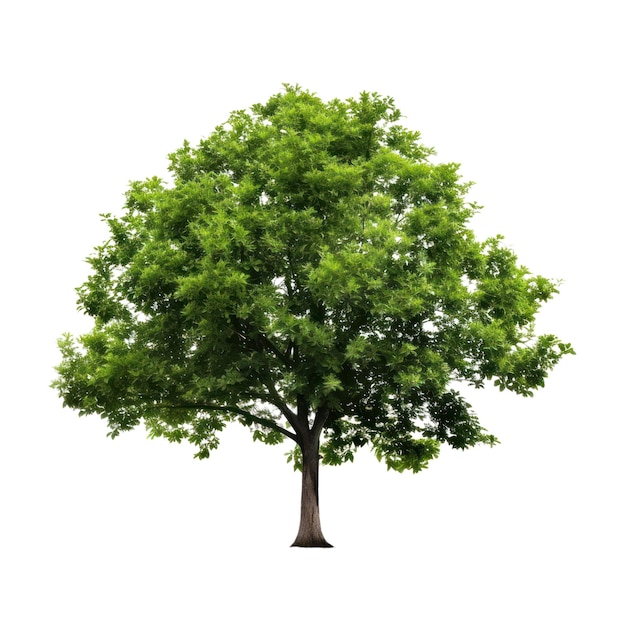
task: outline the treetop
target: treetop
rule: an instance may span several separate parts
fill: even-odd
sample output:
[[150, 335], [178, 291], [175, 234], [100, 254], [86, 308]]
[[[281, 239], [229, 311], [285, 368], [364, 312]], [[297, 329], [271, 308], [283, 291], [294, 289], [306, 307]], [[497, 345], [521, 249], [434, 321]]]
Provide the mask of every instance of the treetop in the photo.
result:
[[458, 163], [432, 163], [433, 150], [420, 144], [420, 134], [400, 125], [401, 115], [392, 98], [364, 92], [358, 98], [325, 102], [301, 87], [288, 85], [265, 103], [235, 112], [194, 148], [187, 142], [170, 155], [171, 184], [157, 177], [130, 183], [122, 214], [104, 216], [111, 235], [88, 259], [92, 273], [78, 291], [80, 308], [95, 320], [92, 331], [76, 339], [66, 335], [60, 342], [63, 358], [54, 384], [67, 406], [107, 419], [112, 437], [143, 422], [151, 435], [196, 444], [200, 458], [209, 455], [226, 423], [237, 420], [252, 429], [254, 437], [272, 445], [290, 437], [300, 449], [311, 436], [320, 436], [322, 461], [334, 465], [352, 459], [355, 450], [368, 444], [390, 469], [419, 471], [436, 455], [442, 442], [456, 448], [495, 443], [458, 390], [458, 382], [481, 388], [487, 381], [524, 396], [543, 386], [547, 374], [572, 347], [551, 334], [534, 336], [534, 321], [541, 305], [558, 292], [558, 282], [530, 273], [498, 236], [478, 242], [468, 223], [479, 207], [465, 199], [470, 185], [461, 179]]

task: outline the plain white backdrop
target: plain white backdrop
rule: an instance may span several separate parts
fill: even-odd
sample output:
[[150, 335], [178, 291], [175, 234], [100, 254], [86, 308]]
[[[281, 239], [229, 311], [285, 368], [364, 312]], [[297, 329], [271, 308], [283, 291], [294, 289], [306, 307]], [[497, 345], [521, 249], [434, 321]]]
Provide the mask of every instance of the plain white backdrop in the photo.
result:
[[[9, 625], [139, 625], [378, 623], [514, 625], [624, 624], [624, 442], [623, 359], [624, 116], [623, 67], [626, 50], [618, 1], [563, 1], [315, 2], [81, 2], [6, 1], [0, 10], [1, 320], [2, 342], [0, 420], [0, 623]], [[469, 197], [485, 207], [473, 225], [482, 238], [500, 232], [530, 270], [564, 280], [560, 295], [543, 309], [537, 327], [573, 343], [578, 356], [565, 358], [536, 397], [527, 400], [488, 389], [470, 396], [474, 407], [502, 445], [463, 452], [446, 451], [419, 475], [389, 473], [365, 451], [351, 465], [321, 470], [322, 528], [335, 550], [289, 550], [298, 525], [299, 477], [285, 464], [284, 450], [253, 443], [245, 429], [233, 425], [210, 460], [196, 461], [189, 446], [147, 440], [142, 430], [108, 440], [104, 423], [66, 411], [49, 385], [59, 358], [55, 340], [65, 331], [80, 333], [90, 325], [75, 309], [75, 289], [88, 275], [84, 258], [107, 236], [98, 214], [120, 210], [128, 181], [166, 173], [167, 155], [188, 139], [194, 144], [235, 110], [265, 100], [286, 82], [300, 84], [326, 98], [356, 96], [363, 89], [393, 96], [410, 126], [438, 151], [437, 160], [460, 162], [465, 179], [477, 181]]]

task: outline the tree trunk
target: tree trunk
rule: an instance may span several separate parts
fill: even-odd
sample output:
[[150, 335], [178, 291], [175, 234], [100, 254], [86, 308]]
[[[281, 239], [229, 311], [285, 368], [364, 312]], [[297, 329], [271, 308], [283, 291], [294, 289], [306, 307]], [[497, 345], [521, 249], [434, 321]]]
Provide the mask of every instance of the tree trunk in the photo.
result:
[[302, 444], [302, 460], [303, 464], [302, 475], [301, 514], [299, 531], [292, 547], [322, 547], [326, 548], [333, 547], [325, 539], [322, 533], [320, 522], [318, 488], [319, 462], [319, 437]]

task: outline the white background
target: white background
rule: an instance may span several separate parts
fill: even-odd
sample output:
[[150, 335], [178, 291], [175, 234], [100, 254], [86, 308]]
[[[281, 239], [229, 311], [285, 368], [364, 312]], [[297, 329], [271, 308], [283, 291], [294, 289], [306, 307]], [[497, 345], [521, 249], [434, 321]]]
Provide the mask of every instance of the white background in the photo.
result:
[[[623, 282], [625, 100], [623, 90], [626, 49], [618, 1], [536, 1], [236, 2], [36, 2], [8, 0], [0, 8], [1, 343], [0, 452], [0, 623], [9, 625], [86, 625], [387, 623], [512, 625], [624, 624], [624, 517]], [[97, 417], [78, 419], [48, 386], [59, 358], [55, 341], [64, 331], [83, 332], [90, 324], [75, 311], [75, 289], [88, 275], [84, 259], [107, 235], [98, 214], [120, 209], [128, 181], [166, 173], [167, 155], [188, 139], [194, 144], [235, 110], [264, 101], [285, 82], [298, 83], [325, 98], [357, 96], [362, 89], [393, 96], [406, 118], [438, 152], [437, 160], [461, 162], [464, 178], [477, 181], [470, 198], [485, 206], [474, 226], [481, 237], [501, 232], [531, 271], [565, 280], [560, 295], [544, 308], [537, 327], [572, 342], [579, 355], [565, 358], [535, 398], [523, 399], [488, 389], [470, 398], [484, 423], [503, 442], [497, 448], [443, 453], [426, 472], [415, 475], [389, 473], [365, 451], [351, 465], [321, 470], [322, 528], [335, 550], [290, 550], [298, 525], [299, 477], [286, 465], [282, 450], [255, 443], [244, 429], [232, 425], [210, 461], [194, 461], [190, 447], [147, 440], [142, 430], [110, 440]]]

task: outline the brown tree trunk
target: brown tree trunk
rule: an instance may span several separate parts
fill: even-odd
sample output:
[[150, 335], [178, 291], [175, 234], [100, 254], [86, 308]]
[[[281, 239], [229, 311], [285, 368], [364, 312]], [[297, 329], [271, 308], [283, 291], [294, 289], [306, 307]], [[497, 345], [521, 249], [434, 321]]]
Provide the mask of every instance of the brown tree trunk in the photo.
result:
[[307, 441], [302, 447], [302, 459], [303, 463], [302, 476], [301, 515], [299, 531], [292, 547], [322, 547], [326, 548], [333, 547], [325, 539], [322, 533], [320, 522], [318, 488], [319, 462], [319, 438], [311, 437], [312, 441]]

